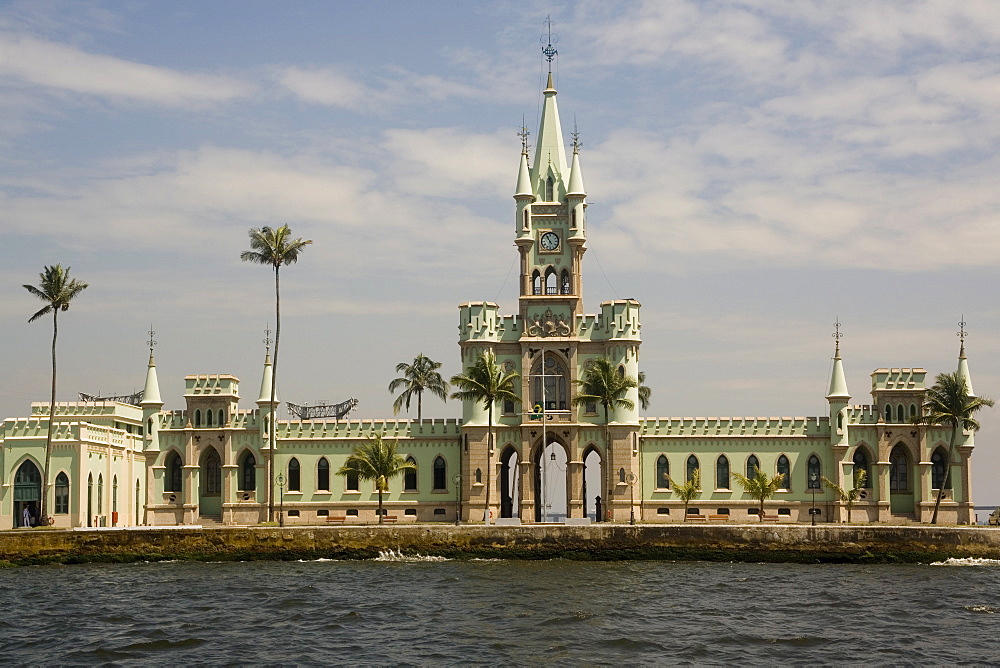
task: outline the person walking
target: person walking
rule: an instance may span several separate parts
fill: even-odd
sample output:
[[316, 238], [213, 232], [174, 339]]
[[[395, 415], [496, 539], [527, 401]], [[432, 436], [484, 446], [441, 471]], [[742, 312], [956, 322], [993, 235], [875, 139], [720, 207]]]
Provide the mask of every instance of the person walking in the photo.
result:
[[25, 505], [23, 509], [22, 518], [22, 527], [29, 528], [31, 527], [31, 520], [32, 516], [29, 505]]

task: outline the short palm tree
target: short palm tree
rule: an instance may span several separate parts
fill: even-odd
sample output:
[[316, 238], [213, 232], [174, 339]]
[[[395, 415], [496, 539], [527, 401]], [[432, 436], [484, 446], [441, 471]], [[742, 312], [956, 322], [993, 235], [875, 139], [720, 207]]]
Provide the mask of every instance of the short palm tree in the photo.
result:
[[[606, 456], [610, 453], [611, 448], [610, 427], [611, 411], [618, 408], [633, 410], [636, 404], [625, 396], [632, 388], [637, 388], [639, 384], [637, 380], [620, 372], [608, 357], [600, 357], [592, 360], [586, 366], [583, 378], [573, 381], [579, 388], [579, 393], [573, 397], [572, 403], [576, 406], [592, 403], [599, 403], [603, 407], [604, 421]], [[613, 487], [609, 483], [608, 491]], [[613, 473], [609, 469], [608, 476]]]
[[652, 391], [651, 388], [645, 385], [646, 377], [645, 372], [640, 371], [637, 378], [638, 384], [638, 396], [640, 405], [643, 410], [648, 410], [650, 403]]
[[506, 370], [497, 363], [493, 350], [486, 350], [465, 373], [456, 375], [451, 378], [451, 384], [459, 389], [450, 396], [461, 401], [481, 402], [488, 412], [487, 467], [487, 477], [485, 495], [484, 522], [490, 525], [490, 505], [491, 483], [493, 476], [492, 468], [493, 442], [493, 412], [495, 404], [500, 401], [520, 402], [515, 390], [515, 382], [521, 377], [518, 373]]
[[991, 398], [970, 396], [965, 379], [958, 372], [938, 374], [934, 385], [927, 389], [922, 406], [922, 414], [914, 419], [914, 423], [951, 425], [952, 431], [945, 477], [935, 501], [931, 524], [936, 524], [940, 504], [945, 490], [951, 486], [951, 463], [954, 459], [956, 443], [960, 429], [974, 432], [979, 430], [980, 424], [973, 416], [984, 407], [991, 407], [995, 404]]
[[340, 476], [356, 475], [359, 480], [370, 480], [374, 482], [378, 495], [378, 511], [379, 523], [383, 524], [383, 494], [388, 491], [388, 482], [406, 470], [415, 470], [417, 466], [397, 453], [397, 441], [386, 441], [380, 433], [367, 438], [368, 442], [356, 447], [338, 471]]
[[864, 490], [864, 486], [867, 476], [867, 472], [863, 469], [856, 469], [854, 475], [854, 487], [850, 490], [846, 490], [824, 476], [821, 477], [822, 482], [830, 489], [836, 493], [842, 502], [846, 504], [848, 515], [848, 522], [851, 523], [851, 514], [854, 503], [859, 499]]
[[269, 266], [274, 270], [275, 284], [275, 307], [276, 323], [270, 399], [268, 477], [268, 519], [273, 522], [274, 510], [274, 458], [276, 446], [276, 417], [274, 413], [278, 372], [278, 360], [280, 336], [280, 292], [279, 271], [281, 266], [295, 263], [303, 249], [313, 241], [299, 238], [293, 239], [288, 224], [277, 228], [268, 227], [254, 228], [249, 231], [251, 250], [243, 251], [240, 256], [242, 261]]
[[391, 381], [388, 387], [390, 393], [394, 392], [401, 387], [405, 388], [396, 399], [393, 404], [393, 410], [396, 415], [403, 408], [409, 410], [412, 397], [416, 395], [418, 412], [418, 422], [422, 420], [422, 393], [426, 390], [446, 401], [448, 397], [449, 386], [438, 371], [442, 364], [431, 359], [420, 353], [411, 364], [403, 363], [396, 364], [396, 372], [404, 375]]
[[680, 484], [676, 483], [673, 479], [669, 479], [671, 488], [673, 492], [680, 500], [684, 502], [684, 521], [687, 522], [689, 503], [701, 492], [700, 485], [700, 469], [693, 469], [691, 476], [685, 483]]
[[784, 486], [784, 473], [771, 477], [755, 466], [753, 477], [748, 477], [734, 471], [735, 477], [746, 493], [759, 502], [758, 518], [763, 523], [765, 501], [772, 496], [774, 492]]
[[51, 352], [52, 369], [48, 427], [47, 431], [42, 479], [42, 490], [39, 519], [40, 523], [47, 522], [47, 504], [56, 394], [56, 347], [58, 331], [58, 312], [68, 310], [73, 299], [89, 286], [85, 283], [69, 277], [70, 267], [63, 268], [57, 264], [53, 266], [46, 266], [39, 276], [40, 280], [38, 286], [25, 284], [23, 287], [36, 297], [46, 303], [44, 307], [32, 315], [28, 322], [32, 322], [50, 313], [53, 315], [53, 332]]

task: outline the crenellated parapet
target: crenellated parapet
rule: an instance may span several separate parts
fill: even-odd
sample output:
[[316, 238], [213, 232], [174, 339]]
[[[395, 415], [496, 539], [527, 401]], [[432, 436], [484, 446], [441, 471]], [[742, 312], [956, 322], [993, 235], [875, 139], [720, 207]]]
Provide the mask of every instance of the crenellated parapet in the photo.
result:
[[640, 436], [713, 437], [738, 437], [757, 436], [780, 437], [827, 437], [829, 433], [829, 419], [825, 417], [687, 417], [683, 418], [647, 418], [640, 421]]
[[501, 319], [498, 305], [492, 302], [477, 301], [460, 304], [459, 340], [464, 341], [478, 340], [485, 341], [498, 341], [501, 328]]
[[277, 438], [282, 441], [304, 439], [363, 439], [378, 434], [390, 439], [437, 438], [458, 438], [461, 433], [462, 419], [428, 419], [420, 421], [405, 419], [360, 419], [362, 420], [324, 421], [295, 421], [278, 423]]

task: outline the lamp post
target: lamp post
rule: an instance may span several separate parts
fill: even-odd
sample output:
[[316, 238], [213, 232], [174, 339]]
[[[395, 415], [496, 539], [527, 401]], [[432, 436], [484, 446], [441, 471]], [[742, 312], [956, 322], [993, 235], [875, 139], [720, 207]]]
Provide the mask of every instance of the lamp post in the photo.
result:
[[457, 474], [453, 476], [453, 481], [456, 487], [456, 513], [455, 524], [456, 526], [460, 525], [461, 513], [461, 487], [460, 485], [462, 478], [461, 474]]
[[816, 526], [816, 517], [817, 511], [815, 501], [816, 490], [818, 481], [818, 477], [816, 473], [811, 473], [809, 478], [810, 482], [810, 486], [812, 493], [812, 507], [810, 508], [811, 522], [812, 526]]
[[630, 491], [630, 525], [634, 525], [636, 524], [634, 509], [634, 485], [637, 480], [637, 476], [633, 473], [629, 472], [626, 477], [626, 482], [628, 483]]
[[275, 481], [279, 488], [279, 526], [284, 526], [283, 503], [283, 491], [286, 480], [284, 473], [280, 473], [275, 477]]

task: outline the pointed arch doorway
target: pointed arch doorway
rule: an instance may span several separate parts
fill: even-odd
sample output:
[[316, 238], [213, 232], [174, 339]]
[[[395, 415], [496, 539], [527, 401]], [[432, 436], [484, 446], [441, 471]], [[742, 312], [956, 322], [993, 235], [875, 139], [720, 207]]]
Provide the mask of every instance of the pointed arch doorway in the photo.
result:
[[583, 516], [589, 518], [594, 522], [603, 521], [598, 512], [598, 498], [600, 500], [602, 516], [606, 507], [606, 492], [604, 488], [603, 461], [601, 454], [595, 446], [591, 445], [585, 450], [583, 458], [582, 492], [583, 506]]
[[519, 457], [516, 449], [512, 446], [507, 446], [501, 453], [500, 461], [501, 465], [500, 488], [500, 518], [506, 518], [520, 517], [520, 504]]
[[37, 466], [30, 460], [25, 460], [18, 469], [15, 475], [14, 486], [14, 527], [29, 527], [37, 524], [41, 497], [41, 475]]
[[534, 478], [536, 497], [535, 522], [563, 522], [568, 515], [567, 452], [565, 446], [550, 433], [546, 437], [546, 446], [536, 448], [534, 458]]
[[199, 516], [221, 517], [222, 467], [221, 458], [217, 450], [213, 447], [208, 447], [201, 457], [200, 466]]

